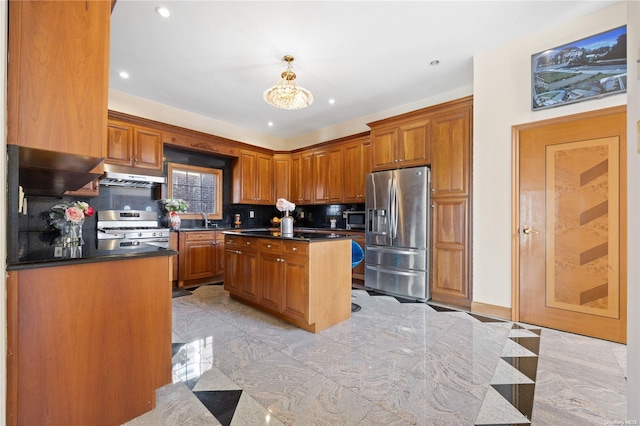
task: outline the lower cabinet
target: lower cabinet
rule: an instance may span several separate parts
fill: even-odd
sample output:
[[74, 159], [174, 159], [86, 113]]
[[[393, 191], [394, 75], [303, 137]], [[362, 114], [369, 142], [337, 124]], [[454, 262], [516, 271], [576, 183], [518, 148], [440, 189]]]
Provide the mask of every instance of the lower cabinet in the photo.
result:
[[182, 287], [210, 282], [221, 281], [224, 269], [224, 244], [223, 233], [216, 231], [195, 231], [193, 232], [185, 231], [179, 233], [178, 287]]
[[350, 260], [351, 241], [347, 239], [326, 240], [322, 242], [312, 242], [226, 235], [225, 244], [225, 262], [224, 287], [231, 295], [309, 331], [316, 332], [320, 331], [349, 318], [351, 313], [351, 277]]

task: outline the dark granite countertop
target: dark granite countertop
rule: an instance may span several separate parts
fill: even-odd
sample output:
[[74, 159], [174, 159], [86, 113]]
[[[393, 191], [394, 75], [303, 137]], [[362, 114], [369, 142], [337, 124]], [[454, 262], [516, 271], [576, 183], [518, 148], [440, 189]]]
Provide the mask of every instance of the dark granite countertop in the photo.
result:
[[7, 258], [7, 270], [17, 270], [59, 266], [66, 266], [77, 264], [142, 258], [149, 257], [178, 255], [177, 251], [163, 248], [144, 243], [134, 247], [109, 250], [97, 248], [95, 234], [85, 233], [85, 243], [79, 247], [66, 248], [58, 246], [52, 244], [43, 237], [44, 233], [34, 232], [27, 232], [19, 234], [15, 256]]
[[321, 241], [341, 239], [352, 239], [344, 232], [326, 233], [322, 233], [305, 230], [295, 229], [292, 236], [282, 236], [279, 229], [260, 228], [258, 229], [249, 229], [243, 230], [225, 231], [224, 233], [228, 235], [234, 235], [263, 238], [284, 239], [310, 242], [317, 241]]

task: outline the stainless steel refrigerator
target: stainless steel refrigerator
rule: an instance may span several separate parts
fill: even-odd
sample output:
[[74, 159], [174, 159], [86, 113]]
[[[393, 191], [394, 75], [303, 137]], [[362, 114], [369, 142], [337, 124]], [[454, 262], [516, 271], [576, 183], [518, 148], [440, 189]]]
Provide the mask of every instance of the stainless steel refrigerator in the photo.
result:
[[430, 300], [429, 281], [430, 188], [430, 171], [427, 166], [369, 173], [366, 182], [366, 223], [365, 274], [365, 287], [382, 293], [423, 301]]

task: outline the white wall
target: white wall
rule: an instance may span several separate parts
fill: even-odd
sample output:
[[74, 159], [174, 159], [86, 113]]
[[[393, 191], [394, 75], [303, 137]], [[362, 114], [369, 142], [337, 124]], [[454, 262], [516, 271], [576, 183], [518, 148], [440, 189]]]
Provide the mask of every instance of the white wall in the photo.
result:
[[511, 307], [511, 238], [512, 126], [626, 103], [626, 95], [622, 94], [541, 111], [531, 112], [530, 86], [532, 54], [626, 24], [626, 4], [622, 2], [603, 10], [557, 27], [536, 33], [499, 48], [476, 54], [474, 58], [474, 112], [473, 187], [473, 300], [477, 302], [506, 307]]
[[628, 332], [627, 375], [628, 379], [627, 396], [627, 419], [640, 421], [640, 288], [640, 278], [640, 237], [640, 224], [638, 220], [640, 216], [640, 137], [636, 123], [640, 123], [640, 61], [640, 6], [640, 2], [630, 0], [627, 4], [628, 72], [628, 90], [627, 94], [628, 102], [628, 164], [628, 254], [629, 258], [628, 277]]

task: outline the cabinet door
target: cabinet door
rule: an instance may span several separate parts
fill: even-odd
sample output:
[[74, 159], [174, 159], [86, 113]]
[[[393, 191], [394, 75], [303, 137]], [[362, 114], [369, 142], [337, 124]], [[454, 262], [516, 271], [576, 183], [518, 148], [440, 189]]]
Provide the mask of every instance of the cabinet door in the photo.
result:
[[163, 149], [162, 134], [150, 129], [134, 127], [134, 141], [133, 166], [143, 168], [161, 170], [162, 168], [162, 156]]
[[187, 242], [184, 246], [184, 257], [184, 271], [180, 270], [181, 281], [211, 277], [215, 275], [215, 264], [214, 259], [215, 255], [214, 246], [215, 241], [207, 240], [203, 241]]
[[133, 166], [133, 126], [123, 123], [110, 121], [107, 127], [108, 131], [107, 144], [107, 156], [105, 162], [111, 164], [129, 166]]
[[292, 178], [291, 157], [287, 154], [276, 154], [273, 159], [274, 173], [274, 184], [275, 190], [274, 201], [280, 198], [284, 198], [293, 202], [297, 203], [296, 199], [292, 196], [291, 186], [292, 188]]
[[99, 179], [96, 179], [89, 182], [82, 187], [77, 190], [73, 191], [66, 191], [65, 194], [66, 195], [84, 197], [95, 197], [99, 196], [100, 188]]
[[260, 300], [259, 293], [259, 276], [256, 274], [258, 257], [257, 252], [251, 251], [243, 251], [241, 257], [241, 268], [242, 296], [249, 300], [257, 302]]
[[328, 161], [327, 160], [328, 168], [326, 186], [326, 202], [334, 204], [343, 202], [343, 196], [344, 178], [343, 169], [343, 148], [334, 148], [327, 151]]
[[302, 198], [302, 160], [300, 154], [294, 154], [291, 158], [291, 201], [297, 204], [301, 204]]
[[344, 191], [343, 197], [343, 201], [347, 203], [363, 203], [365, 200], [365, 180], [366, 174], [370, 172], [370, 144], [360, 141], [345, 145], [343, 152]]
[[255, 189], [255, 202], [262, 204], [275, 204], [275, 200], [273, 198], [274, 188], [273, 157], [265, 154], [257, 154], [256, 159], [256, 171], [255, 173], [256, 179], [254, 183]]
[[328, 199], [329, 160], [329, 157], [325, 151], [318, 151], [313, 154], [313, 167], [315, 179], [315, 185], [313, 198], [313, 202], [317, 204], [322, 204], [327, 203]]
[[110, 2], [94, 1], [87, 2], [71, 1], [11, 1], [9, 9], [9, 54], [11, 59], [8, 63], [8, 143], [26, 147], [81, 155], [96, 158], [104, 158], [107, 118]]
[[282, 300], [283, 270], [283, 263], [280, 254], [260, 253], [259, 272], [258, 274], [261, 278], [261, 285], [260, 302], [262, 306], [280, 313], [282, 309]]
[[398, 140], [398, 128], [387, 129], [373, 130], [371, 133], [371, 163], [373, 171], [384, 170], [395, 168], [397, 164], [396, 147]]
[[234, 167], [234, 177], [233, 181], [234, 193], [233, 203], [249, 203], [251, 204], [255, 202], [255, 189], [256, 154], [249, 152], [242, 152]]
[[225, 268], [225, 251], [224, 236], [222, 233], [218, 233], [214, 242], [214, 249], [215, 253], [214, 260], [214, 275], [220, 275], [224, 274]]
[[242, 256], [241, 252], [235, 249], [228, 249], [225, 251], [224, 260], [225, 265], [224, 272], [224, 289], [232, 294], [241, 295], [242, 293], [242, 264], [241, 260]]
[[469, 269], [468, 252], [468, 237], [469, 227], [467, 214], [468, 208], [468, 202], [466, 198], [443, 197], [445, 198], [432, 198], [432, 219], [433, 223], [432, 242], [432, 282], [431, 293], [434, 300], [451, 303], [461, 306], [470, 306], [471, 299], [468, 273]]
[[420, 166], [430, 164], [430, 124], [429, 120], [423, 120], [417, 122], [403, 125], [399, 127], [399, 134], [397, 150], [398, 167]]
[[301, 156], [300, 173], [301, 191], [300, 196], [301, 194], [300, 204], [312, 204], [314, 197], [314, 186], [315, 182], [313, 170], [313, 153], [303, 153]]
[[283, 263], [284, 271], [284, 287], [281, 291], [283, 295], [282, 306], [282, 312], [292, 318], [301, 320], [306, 323], [310, 323], [309, 309], [310, 299], [309, 301], [308, 263], [308, 259], [303, 257], [290, 256], [286, 256]]
[[432, 161], [431, 178], [433, 196], [460, 196], [469, 194], [470, 158], [470, 109], [463, 110], [440, 116], [432, 119], [431, 124]]

